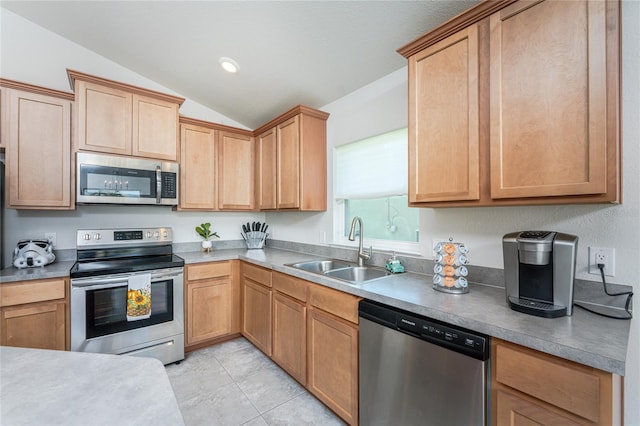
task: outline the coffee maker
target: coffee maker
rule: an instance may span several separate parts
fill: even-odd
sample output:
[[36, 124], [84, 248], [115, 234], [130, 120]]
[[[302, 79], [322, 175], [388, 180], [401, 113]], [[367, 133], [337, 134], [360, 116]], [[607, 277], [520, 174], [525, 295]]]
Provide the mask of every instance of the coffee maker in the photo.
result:
[[572, 315], [573, 295], [578, 237], [572, 235], [549, 231], [523, 231], [503, 235], [503, 249], [506, 298], [509, 305], [513, 310], [542, 317], [553, 318]]

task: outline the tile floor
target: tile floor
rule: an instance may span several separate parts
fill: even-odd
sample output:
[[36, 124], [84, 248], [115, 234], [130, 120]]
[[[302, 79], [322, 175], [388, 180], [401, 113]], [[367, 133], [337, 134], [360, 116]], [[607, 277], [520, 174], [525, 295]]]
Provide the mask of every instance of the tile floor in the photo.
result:
[[345, 425], [340, 419], [273, 362], [244, 338], [239, 338], [190, 353], [179, 365], [167, 365], [166, 370], [187, 426], [212, 425], [230, 426], [287, 425]]

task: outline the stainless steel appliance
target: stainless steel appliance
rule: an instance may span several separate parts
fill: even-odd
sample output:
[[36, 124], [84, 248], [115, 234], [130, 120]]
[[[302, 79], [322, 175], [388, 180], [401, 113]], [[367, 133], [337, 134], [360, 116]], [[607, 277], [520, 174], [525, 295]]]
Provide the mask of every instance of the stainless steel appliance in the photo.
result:
[[77, 171], [77, 185], [76, 202], [82, 204], [126, 204], [149, 205], [167, 205], [172, 206], [178, 204], [179, 176], [179, 167], [178, 163], [146, 159], [79, 152], [76, 157]]
[[509, 305], [513, 310], [538, 316], [552, 318], [568, 315], [572, 315], [573, 297], [578, 237], [572, 235], [549, 231], [524, 231], [506, 234], [503, 238], [503, 250], [506, 298]]
[[[117, 229], [77, 230], [77, 261], [71, 269], [71, 351], [134, 355], [159, 358], [164, 364], [184, 360], [184, 310], [183, 306], [184, 260], [172, 253], [172, 232], [171, 228], [144, 228], [140, 229]], [[143, 274], [150, 274], [151, 300], [150, 318], [131, 321], [127, 320], [128, 283]]]
[[360, 390], [359, 407], [360, 425], [395, 425], [399, 426], [420, 425], [484, 425], [488, 423], [488, 404], [487, 391], [489, 348], [489, 337], [484, 335], [368, 300], [361, 300], [359, 307], [360, 324], [359, 335], [359, 386]]
[[41, 267], [51, 263], [55, 260], [55, 256], [53, 253], [53, 246], [49, 240], [39, 239], [23, 239], [18, 242], [14, 250], [13, 259], [13, 266], [18, 268]]

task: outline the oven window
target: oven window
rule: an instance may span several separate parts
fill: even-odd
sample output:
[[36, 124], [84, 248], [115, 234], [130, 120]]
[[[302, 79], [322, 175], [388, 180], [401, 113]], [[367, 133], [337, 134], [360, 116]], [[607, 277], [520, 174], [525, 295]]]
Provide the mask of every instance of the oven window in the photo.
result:
[[108, 167], [81, 165], [81, 194], [91, 196], [118, 196], [134, 198], [155, 198], [156, 176], [155, 171], [125, 169]]
[[87, 291], [86, 296], [86, 338], [93, 338], [167, 322], [173, 321], [173, 280], [151, 282], [151, 296], [152, 306], [150, 318], [127, 322], [126, 315], [127, 293], [128, 287], [125, 285], [112, 288]]

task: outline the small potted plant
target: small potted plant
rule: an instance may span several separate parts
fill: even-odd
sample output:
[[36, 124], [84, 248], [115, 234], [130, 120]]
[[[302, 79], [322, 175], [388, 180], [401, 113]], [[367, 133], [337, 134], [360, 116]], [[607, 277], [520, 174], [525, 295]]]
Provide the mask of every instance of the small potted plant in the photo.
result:
[[212, 232], [210, 228], [212, 224], [207, 222], [195, 227], [195, 231], [197, 232], [199, 236], [203, 238], [202, 245], [202, 251], [207, 252], [212, 252], [212, 241], [209, 239], [213, 237], [220, 238], [217, 232]]

